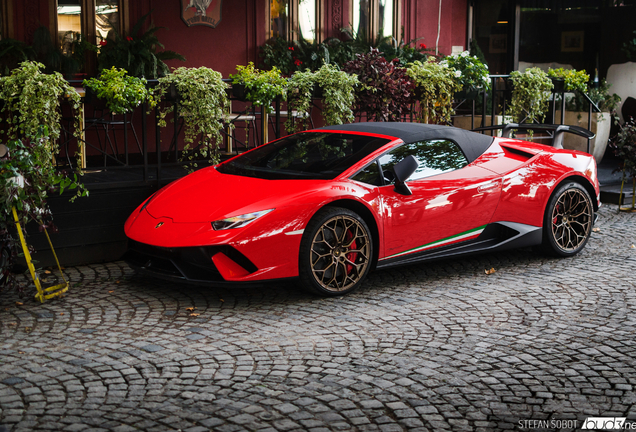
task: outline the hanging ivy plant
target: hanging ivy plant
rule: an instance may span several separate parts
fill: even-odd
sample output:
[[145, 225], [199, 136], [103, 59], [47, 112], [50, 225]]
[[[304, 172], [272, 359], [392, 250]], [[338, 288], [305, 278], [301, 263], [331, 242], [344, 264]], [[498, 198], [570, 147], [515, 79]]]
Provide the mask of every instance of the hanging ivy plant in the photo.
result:
[[156, 103], [151, 91], [146, 88], [147, 81], [143, 78], [139, 78], [128, 75], [126, 70], [113, 67], [110, 69], [104, 69], [100, 74], [98, 78], [92, 78], [84, 81], [83, 85], [93, 90], [98, 98], [102, 99], [106, 102], [106, 106], [109, 111], [116, 114], [124, 114], [130, 112], [144, 102], [149, 102], [151, 107], [154, 107]]
[[416, 61], [408, 65], [407, 70], [408, 76], [412, 79], [416, 86], [415, 93], [415, 97], [419, 102], [419, 109], [418, 111], [419, 121], [425, 123], [446, 123], [450, 122], [453, 111], [452, 104], [454, 97], [454, 93], [460, 90], [463, 86], [457, 78], [462, 74], [457, 71], [449, 67], [448, 64], [439, 63], [432, 57], [425, 62]]
[[355, 91], [360, 82], [357, 75], [349, 74], [344, 71], [341, 71], [337, 65], [325, 64], [319, 70], [315, 72], [315, 83], [322, 89], [323, 95], [323, 106], [322, 115], [324, 120], [327, 125], [335, 125], [353, 122], [354, 116], [352, 108], [355, 102]]
[[525, 72], [513, 71], [510, 75], [510, 79], [513, 85], [513, 90], [510, 108], [514, 121], [518, 123], [524, 122], [528, 123], [535, 122], [542, 123], [549, 106], [549, 99], [553, 88], [553, 84], [549, 77], [545, 72], [538, 68], [528, 68]]
[[[7, 130], [0, 130], [0, 134], [5, 133], [7, 139], [17, 139], [30, 136], [36, 136], [42, 126], [46, 127], [50, 137], [54, 140], [60, 137], [61, 119], [60, 106], [62, 99], [66, 99], [75, 111], [76, 126], [80, 124], [78, 115], [80, 103], [80, 96], [59, 73], [46, 74], [42, 73], [44, 66], [36, 62], [27, 61], [22, 63], [8, 76], [0, 78], [0, 99], [6, 103], [0, 112], [7, 112]], [[51, 154], [57, 154], [57, 144], [52, 142], [46, 145], [51, 150]], [[79, 134], [79, 128], [75, 127], [77, 134]]]
[[16, 286], [15, 279], [9, 273], [17, 256], [18, 244], [14, 236], [15, 231], [12, 210], [14, 206], [23, 226], [34, 220], [42, 229], [49, 228], [55, 229], [46, 197], [57, 191], [61, 193], [68, 189], [77, 190], [73, 198], [88, 195], [80, 180], [79, 162], [76, 173], [56, 170], [54, 161], [59, 152], [58, 141], [61, 122], [60, 103], [65, 98], [75, 110], [75, 135], [79, 137], [79, 111], [80, 97], [59, 73], [43, 74], [44, 65], [33, 62], [24, 62], [8, 76], [0, 78], [0, 99], [5, 102], [1, 112], [6, 112], [6, 126], [1, 129], [0, 141], [4, 147], [0, 177], [0, 244], [4, 245], [2, 250], [3, 270], [0, 279], [0, 288], [7, 285]]
[[304, 72], [296, 72], [289, 78], [287, 99], [288, 103], [288, 118], [285, 123], [285, 127], [288, 133], [292, 133], [308, 129], [309, 120], [308, 116], [301, 115], [295, 118], [292, 115], [292, 111], [296, 111], [299, 113], [309, 113], [311, 104], [312, 96], [316, 78], [314, 72], [307, 70]]
[[[290, 111], [295, 110], [300, 113], [308, 113], [311, 103], [312, 96], [317, 89], [321, 90], [323, 102], [322, 117], [326, 125], [337, 125], [354, 121], [353, 107], [355, 100], [355, 90], [359, 83], [357, 76], [348, 74], [332, 64], [325, 64], [315, 72], [307, 71], [294, 73], [288, 83], [288, 107]], [[291, 133], [301, 130], [306, 130], [309, 120], [309, 116], [300, 116], [295, 119], [289, 118], [285, 124], [287, 131]]]
[[[225, 114], [230, 111], [230, 102], [226, 92], [228, 85], [223, 81], [220, 73], [206, 67], [194, 68], [181, 67], [175, 70], [170, 74], [159, 79], [159, 83], [155, 91], [156, 98], [161, 98], [168, 92], [171, 86], [175, 87], [178, 93], [179, 115], [184, 118], [185, 151], [193, 150], [186, 158], [193, 160], [201, 157], [206, 158], [212, 163], [218, 163], [219, 159], [217, 148], [222, 139], [221, 131], [224, 126]], [[166, 126], [166, 115], [174, 111], [174, 106], [170, 105], [162, 108], [159, 113], [161, 126]], [[198, 166], [194, 162], [193, 167]]]

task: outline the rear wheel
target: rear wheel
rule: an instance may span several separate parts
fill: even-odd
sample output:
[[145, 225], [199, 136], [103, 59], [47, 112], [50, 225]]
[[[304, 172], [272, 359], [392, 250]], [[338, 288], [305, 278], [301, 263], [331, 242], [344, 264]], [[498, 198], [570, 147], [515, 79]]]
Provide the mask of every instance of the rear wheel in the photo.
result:
[[314, 216], [305, 229], [301, 243], [299, 259], [299, 271], [301, 282], [305, 288], [320, 295], [331, 296], [341, 295], [351, 292], [359, 287], [369, 271], [373, 254], [373, 246], [370, 231], [364, 220], [354, 212], [344, 208], [334, 207], [324, 207]]
[[594, 217], [594, 210], [590, 196], [583, 186], [575, 182], [568, 182], [558, 188], [549, 201], [544, 218], [544, 230], [543, 247], [546, 252], [559, 256], [572, 256], [578, 253], [586, 245], [591, 233]]

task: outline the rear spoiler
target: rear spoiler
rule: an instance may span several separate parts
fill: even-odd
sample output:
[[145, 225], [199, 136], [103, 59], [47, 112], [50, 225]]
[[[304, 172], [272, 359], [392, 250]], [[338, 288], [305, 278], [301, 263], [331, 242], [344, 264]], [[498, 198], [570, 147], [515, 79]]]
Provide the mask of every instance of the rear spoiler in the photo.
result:
[[596, 135], [587, 129], [577, 126], [569, 125], [547, 124], [541, 124], [523, 123], [519, 124], [515, 123], [510, 123], [505, 125], [499, 125], [476, 128], [476, 129], [471, 130], [475, 132], [497, 130], [502, 129], [502, 137], [509, 138], [512, 130], [541, 131], [553, 132], [552, 147], [562, 149], [563, 147], [564, 132], [572, 133], [580, 136], [588, 140], [588, 154], [589, 152], [589, 140], [594, 138]]

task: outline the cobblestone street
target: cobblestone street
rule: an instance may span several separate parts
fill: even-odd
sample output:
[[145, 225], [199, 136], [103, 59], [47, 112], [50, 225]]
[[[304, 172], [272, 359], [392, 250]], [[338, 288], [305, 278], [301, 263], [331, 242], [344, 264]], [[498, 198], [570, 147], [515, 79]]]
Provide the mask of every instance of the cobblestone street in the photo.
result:
[[[528, 249], [404, 267], [372, 273], [363, 289], [343, 298], [322, 299], [303, 292], [290, 283], [262, 288], [229, 290], [177, 285], [138, 277], [122, 262], [65, 269], [72, 284], [67, 297], [40, 304], [11, 292], [0, 293], [0, 431], [54, 430], [59, 431], [219, 431], [424, 430], [574, 430], [589, 416], [621, 416], [636, 421], [636, 276], [636, 215], [616, 214], [616, 206], [604, 206], [588, 246], [573, 259], [547, 258]], [[497, 272], [488, 276], [484, 270], [492, 268]]]

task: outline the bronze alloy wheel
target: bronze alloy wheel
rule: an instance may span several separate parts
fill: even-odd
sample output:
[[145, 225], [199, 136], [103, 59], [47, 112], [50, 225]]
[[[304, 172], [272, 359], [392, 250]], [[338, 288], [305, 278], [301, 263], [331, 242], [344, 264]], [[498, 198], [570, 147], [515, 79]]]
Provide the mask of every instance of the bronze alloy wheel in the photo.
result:
[[369, 263], [369, 235], [359, 222], [351, 216], [334, 216], [323, 224], [314, 237], [311, 246], [311, 267], [316, 281], [326, 289], [333, 291], [345, 291], [360, 281]]
[[373, 246], [369, 228], [363, 219], [357, 214], [347, 209], [335, 207], [329, 207], [320, 210], [308, 225], [301, 246], [300, 265], [299, 269], [301, 280], [304, 286], [312, 291], [322, 295], [341, 295], [355, 290], [366, 276], [371, 266], [373, 250]]
[[593, 210], [590, 198], [586, 191], [581, 186], [575, 185], [578, 187], [568, 187], [558, 191], [556, 198], [553, 202], [550, 220], [550, 226], [552, 237], [554, 244], [562, 253], [567, 255], [574, 254], [581, 250], [589, 238], [593, 221]]

